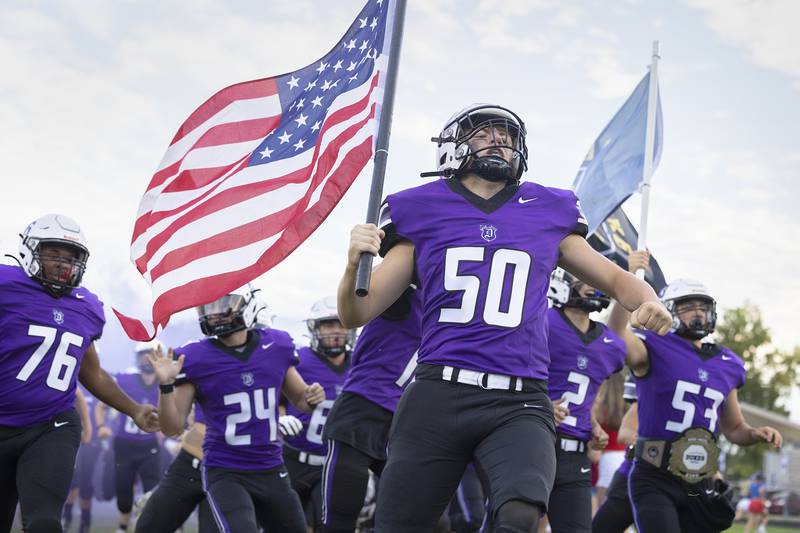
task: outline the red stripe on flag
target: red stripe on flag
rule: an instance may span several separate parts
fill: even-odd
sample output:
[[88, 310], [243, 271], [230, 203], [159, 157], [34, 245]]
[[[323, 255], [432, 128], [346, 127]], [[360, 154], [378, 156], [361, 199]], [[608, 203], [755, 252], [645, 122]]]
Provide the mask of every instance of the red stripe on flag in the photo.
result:
[[[278, 187], [290, 182], [301, 182], [303, 168], [288, 175], [255, 183], [229, 188], [176, 219], [160, 232], [152, 237], [147, 243], [144, 254], [134, 261], [141, 270], [160, 247], [164, 245], [171, 236], [181, 228], [210, 214]], [[326, 131], [337, 124], [351, 118], [361, 112], [369, 102], [370, 93], [367, 93], [361, 100], [336, 112], [330, 116], [332, 120], [326, 121], [320, 136]], [[194, 199], [183, 206], [170, 211], [176, 213], [184, 211], [186, 207], [198, 203], [198, 199]], [[340, 134], [331, 144], [339, 143], [339, 147], [344, 134]], [[154, 224], [159, 213], [150, 216], [150, 225]], [[204, 197], [210, 195], [212, 190], [205, 192]], [[369, 118], [362, 120], [359, 124], [364, 124]], [[378, 81], [374, 80], [373, 89]], [[166, 217], [160, 215], [159, 220]]]
[[340, 198], [350, 187], [360, 171], [371, 158], [373, 138], [372, 135], [348, 153], [346, 163], [341, 165], [331, 177], [325, 187], [319, 202], [289, 226], [278, 241], [263, 254], [256, 263], [244, 269], [190, 281], [167, 291], [156, 299], [153, 306], [153, 318], [155, 323], [166, 323], [170, 316], [179, 311], [214, 300], [245, 284], [274, 266], [281, 261], [299, 246], [319, 225], [330, 213]]
[[232, 102], [237, 100], [259, 98], [270, 96], [278, 93], [276, 78], [267, 78], [259, 80], [247, 81], [224, 88], [213, 95], [194, 111], [180, 127], [169, 145], [174, 144]]
[[255, 119], [245, 120], [218, 125], [211, 128], [198, 139], [192, 149], [256, 140], [257, 139], [266, 137], [268, 133], [276, 128], [280, 121], [281, 115], [276, 115], [271, 117]]
[[[371, 114], [363, 120], [347, 128], [333, 143], [329, 144], [324, 153], [319, 158], [320, 162], [307, 192], [294, 203], [284, 209], [243, 225], [233, 228], [171, 251], [155, 266], [150, 271], [151, 282], [171, 271], [203, 257], [238, 248], [267, 238], [279, 232], [299, 211], [303, 211], [319, 185], [335, 163], [342, 145], [360, 130], [375, 115], [375, 104], [373, 104]], [[310, 165], [293, 173], [305, 175], [314, 168], [314, 161]], [[306, 181], [305, 177], [300, 181]]]
[[[136, 221], [131, 242], [134, 242], [153, 225], [164, 219], [181, 212], [211, 195], [219, 186], [221, 183], [202, 194], [183, 204], [170, 210], [158, 211], [149, 211], [140, 216]], [[227, 166], [193, 170], [188, 172], [210, 172], [201, 179], [210, 182], [223, 176], [235, 168], [249, 158], [249, 153], [239, 160]]]

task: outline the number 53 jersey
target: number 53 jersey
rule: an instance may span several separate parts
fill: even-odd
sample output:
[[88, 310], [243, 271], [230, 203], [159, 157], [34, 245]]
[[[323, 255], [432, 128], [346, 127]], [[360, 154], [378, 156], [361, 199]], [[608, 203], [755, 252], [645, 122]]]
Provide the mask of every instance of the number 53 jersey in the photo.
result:
[[0, 426], [25, 427], [49, 420], [55, 415], [69, 409], [74, 405], [76, 382], [82, 357], [93, 341], [100, 338], [105, 322], [102, 302], [93, 294], [82, 286], [59, 298], [52, 297], [38, 282], [28, 277], [19, 266], [0, 265]]
[[550, 273], [556, 266], [561, 241], [573, 232], [585, 236], [586, 224], [572, 191], [550, 188], [529, 182], [507, 187], [489, 200], [482, 199], [464, 187], [457, 178], [433, 182], [388, 196], [381, 215], [381, 225], [387, 233], [384, 249], [400, 239], [410, 240], [415, 249], [415, 272], [419, 279], [422, 299], [422, 336], [418, 362], [528, 378], [547, 379], [549, 358], [547, 339], [546, 296]]
[[176, 384], [191, 383], [195, 388], [195, 398], [205, 416], [207, 428], [203, 444], [204, 462], [207, 466], [249, 471], [273, 469], [283, 464], [278, 432], [278, 402], [287, 370], [298, 363], [293, 342], [288, 332], [272, 329], [250, 330], [247, 343], [241, 351], [227, 347], [213, 337], [187, 344], [175, 350], [175, 355], [186, 354], [183, 369], [176, 379]]
[[746, 373], [742, 360], [728, 348], [714, 344], [706, 344], [699, 350], [689, 341], [673, 333], [661, 337], [650, 332], [636, 331], [637, 336], [643, 338], [649, 354], [650, 367], [646, 376], [636, 379], [639, 408], [639, 434], [642, 438], [672, 440], [691, 427], [704, 428], [717, 435], [719, 428], [718, 422], [724, 402], [731, 391], [744, 385]]

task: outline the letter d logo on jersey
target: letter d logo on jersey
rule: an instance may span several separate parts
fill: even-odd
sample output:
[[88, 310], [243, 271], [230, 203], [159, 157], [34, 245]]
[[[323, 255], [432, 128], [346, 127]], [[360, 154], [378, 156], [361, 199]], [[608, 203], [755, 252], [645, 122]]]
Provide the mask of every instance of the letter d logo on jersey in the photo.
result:
[[241, 378], [244, 385], [248, 386], [248, 387], [253, 385], [254, 383], [254, 376], [252, 372], [246, 372], [241, 374]]
[[481, 236], [485, 241], [490, 242], [496, 239], [496, 234], [497, 230], [496, 226], [484, 224], [480, 226]]

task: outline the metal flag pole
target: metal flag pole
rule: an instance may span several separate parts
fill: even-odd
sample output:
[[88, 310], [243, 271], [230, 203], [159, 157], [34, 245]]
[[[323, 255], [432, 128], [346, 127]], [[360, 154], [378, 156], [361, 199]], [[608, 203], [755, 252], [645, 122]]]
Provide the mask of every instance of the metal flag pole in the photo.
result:
[[[643, 168], [643, 179], [640, 189], [642, 201], [641, 206], [640, 227], [638, 237], [637, 250], [646, 250], [647, 229], [651, 180], [653, 171], [653, 163], [656, 115], [658, 100], [658, 79], [659, 41], [653, 41], [652, 56], [650, 72], [648, 102], [646, 124], [645, 149]], [[645, 278], [645, 269], [640, 269], [635, 274], [641, 279]]]
[[[388, 154], [388, 148], [397, 75], [398, 70], [406, 5], [406, 0], [396, 0], [391, 33], [390, 50], [382, 105], [380, 115], [379, 129], [377, 136], [372, 179], [367, 209], [366, 222], [377, 224], [383, 193], [384, 178]], [[363, 297], [368, 294], [373, 260], [373, 256], [368, 253], [362, 253], [360, 257], [356, 277], [356, 295]]]

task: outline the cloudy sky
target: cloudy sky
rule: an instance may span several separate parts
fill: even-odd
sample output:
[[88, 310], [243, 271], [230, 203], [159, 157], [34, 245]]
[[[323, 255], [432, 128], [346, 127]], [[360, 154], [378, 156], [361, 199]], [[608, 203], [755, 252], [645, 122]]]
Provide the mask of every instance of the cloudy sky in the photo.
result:
[[[568, 188], [589, 146], [647, 70], [653, 39], [661, 42], [660, 80], [664, 120], [664, 152], [653, 182], [649, 244], [668, 277], [694, 277], [706, 281], [724, 309], [751, 300], [760, 306], [777, 344], [785, 349], [800, 343], [800, 331], [793, 316], [799, 299], [800, 223], [795, 217], [800, 175], [800, 43], [794, 23], [800, 18], [800, 4], [792, 0], [633, 0], [572, 2], [549, 0], [411, 0], [408, 12], [386, 184], [387, 193], [421, 183], [419, 172], [433, 169], [433, 146], [429, 141], [452, 112], [472, 102], [496, 102], [517, 111], [528, 124], [530, 157], [527, 179]], [[42, 213], [61, 212], [75, 217], [86, 230], [92, 254], [85, 283], [108, 303], [128, 313], [148, 317], [149, 291], [128, 259], [128, 246], [139, 198], [179, 124], [206, 98], [228, 84], [295, 70], [319, 58], [334, 45], [362, 6], [361, 0], [187, 2], [76, 0], [25, 2], [11, 0], [0, 5], [0, 157], [4, 166], [0, 246], [4, 252], [16, 252], [18, 232]], [[282, 326], [300, 337], [304, 315], [315, 299], [334, 292], [344, 261], [349, 228], [363, 219], [370, 176], [368, 168], [318, 232], [282, 264], [258, 280]], [[127, 366], [130, 356], [116, 343], [102, 355], [111, 368]], [[176, 317], [172, 339], [194, 334], [191, 313]], [[122, 339], [116, 319], [110, 316], [106, 338]], [[628, 211], [638, 221], [638, 200], [632, 199]]]

